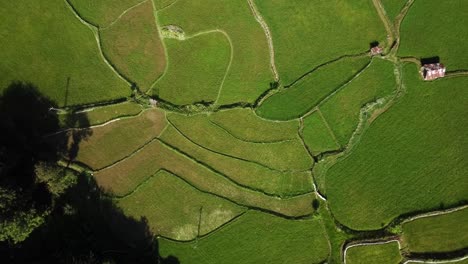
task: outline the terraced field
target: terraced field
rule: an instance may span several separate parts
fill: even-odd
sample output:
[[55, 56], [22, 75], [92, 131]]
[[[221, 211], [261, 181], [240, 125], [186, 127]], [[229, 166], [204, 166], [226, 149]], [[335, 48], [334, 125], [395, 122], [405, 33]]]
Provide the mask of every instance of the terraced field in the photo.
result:
[[[43, 140], [56, 141], [68, 150], [58, 164], [88, 175], [123, 215], [142, 222], [159, 254], [158, 263], [204, 264], [209, 263], [243, 264], [248, 263], [466, 263], [468, 254], [467, 222], [468, 186], [467, 138], [468, 118], [467, 23], [468, 2], [460, 0], [338, 0], [320, 1], [276, 0], [202, 0], [100, 0], [38, 0], [0, 3], [0, 92], [16, 80], [30, 82], [55, 103], [48, 111], [58, 119], [58, 131], [46, 135]], [[418, 68], [429, 59], [438, 60], [447, 66], [446, 77], [430, 81], [423, 80]], [[371, 43], [382, 48], [382, 54], [370, 54]], [[63, 214], [74, 214], [68, 208]]]

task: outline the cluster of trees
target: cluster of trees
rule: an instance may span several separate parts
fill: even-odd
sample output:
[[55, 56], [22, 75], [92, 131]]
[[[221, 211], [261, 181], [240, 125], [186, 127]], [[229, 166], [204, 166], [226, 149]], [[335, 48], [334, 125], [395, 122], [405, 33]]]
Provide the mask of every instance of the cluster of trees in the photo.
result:
[[125, 216], [106, 193], [98, 187], [90, 175], [75, 172], [66, 167], [78, 152], [79, 142], [91, 134], [89, 129], [63, 130], [68, 127], [89, 125], [86, 117], [70, 114], [62, 120], [55, 111], [56, 103], [43, 96], [33, 84], [19, 82], [14, 82], [4, 89], [0, 99], [0, 130], [2, 134], [0, 138], [0, 259], [12, 263], [179, 263], [175, 258], [163, 259], [158, 256], [157, 244], [149, 229], [145, 219], [135, 219]]

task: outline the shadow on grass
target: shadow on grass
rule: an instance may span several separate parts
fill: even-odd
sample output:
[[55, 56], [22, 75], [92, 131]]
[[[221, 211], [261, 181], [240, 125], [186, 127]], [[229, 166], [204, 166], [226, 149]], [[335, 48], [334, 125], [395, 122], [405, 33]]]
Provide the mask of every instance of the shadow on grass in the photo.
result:
[[65, 116], [63, 121], [59, 120], [57, 104], [41, 94], [33, 84], [21, 82], [14, 82], [4, 89], [0, 101], [0, 129], [2, 133], [0, 141], [0, 258], [3, 263], [180, 263], [175, 257], [161, 258], [158, 253], [158, 244], [151, 233], [146, 218], [136, 219], [126, 216], [96, 183], [93, 177], [84, 173], [78, 174], [65, 167], [58, 166], [57, 161], [68, 160], [68, 166], [78, 154], [80, 142], [92, 135], [92, 130], [86, 128], [72, 129], [57, 133], [65, 128], [82, 127], [90, 126], [85, 114], [74, 115], [73, 111]]

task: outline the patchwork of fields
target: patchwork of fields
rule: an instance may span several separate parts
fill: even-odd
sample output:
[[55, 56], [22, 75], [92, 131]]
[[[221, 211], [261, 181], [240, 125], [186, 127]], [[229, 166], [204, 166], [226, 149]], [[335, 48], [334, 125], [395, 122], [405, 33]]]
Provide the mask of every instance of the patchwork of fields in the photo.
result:
[[[63, 138], [74, 152], [63, 157], [63, 164], [91, 176], [124, 214], [135, 219], [145, 219], [148, 229], [157, 240], [161, 257], [185, 264], [224, 263], [406, 263], [466, 263], [468, 254], [468, 161], [467, 157], [468, 99], [468, 0], [331, 0], [327, 1], [271, 0], [206, 0], [200, 1], [178, 0], [38, 0], [0, 3], [0, 36], [3, 40], [0, 52], [0, 91], [16, 80], [30, 82], [58, 105], [49, 111], [58, 116], [62, 130], [48, 136], [48, 140]], [[422, 78], [418, 68], [426, 61], [440, 61], [448, 68], [444, 78], [426, 82]], [[383, 54], [370, 55], [371, 42], [382, 47]]]

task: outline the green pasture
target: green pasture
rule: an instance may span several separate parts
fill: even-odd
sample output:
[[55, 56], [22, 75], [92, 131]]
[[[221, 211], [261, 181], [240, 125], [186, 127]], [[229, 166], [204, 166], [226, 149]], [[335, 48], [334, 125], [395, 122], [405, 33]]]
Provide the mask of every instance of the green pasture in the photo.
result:
[[164, 48], [160, 38], [156, 24], [151, 1], [147, 2], [134, 8], [123, 16], [109, 27], [100, 30], [100, 36], [104, 53], [120, 72], [130, 80], [137, 85], [139, 89], [143, 92], [150, 88], [157, 78], [163, 74], [166, 66], [166, 61]]
[[270, 84], [273, 80], [273, 76], [270, 65], [269, 51], [266, 36], [260, 25], [255, 19], [250, 9], [247, 1], [215, 0], [198, 1], [180, 0], [167, 8], [157, 12], [158, 22], [160, 26], [169, 25], [176, 25], [183, 29], [186, 35], [191, 35], [212, 30], [222, 30], [228, 35], [232, 45], [233, 58], [229, 70], [222, 86], [220, 95], [217, 105], [230, 104], [240, 102], [253, 102], [265, 91], [270, 88]]
[[199, 102], [214, 102], [217, 98], [218, 93], [223, 79], [229, 64], [231, 50], [229, 42], [225, 35], [220, 32], [214, 31], [213, 32], [200, 35], [185, 39], [186, 40], [168, 39], [164, 39], [168, 57], [168, 67], [167, 71], [162, 78], [155, 84], [156, 92], [161, 98], [177, 105], [184, 105]]
[[455, 212], [434, 216], [420, 218], [403, 224], [403, 240], [407, 245], [409, 252], [447, 252], [459, 250], [468, 247], [468, 210], [466, 208]]
[[369, 50], [371, 42], [376, 41], [384, 42], [386, 38], [386, 32], [384, 26], [379, 17], [371, 0], [339, 0], [317, 1], [285, 0], [275, 0], [267, 1], [257, 0], [256, 3], [260, 11], [270, 28], [275, 50], [275, 58], [281, 81], [284, 85], [288, 85], [305, 73], [317, 66], [345, 55], [359, 54]]
[[299, 124], [296, 120], [285, 122], [279, 122], [263, 119], [257, 116], [253, 110], [249, 108], [235, 108], [237, 109], [232, 109], [215, 112], [209, 115], [210, 121], [214, 123], [227, 131], [235, 137], [245, 141], [260, 142], [271, 142], [295, 139], [299, 128]]
[[309, 192], [313, 190], [312, 186], [310, 182], [311, 176], [309, 171], [297, 172], [282, 172], [270, 169], [255, 163], [233, 158], [213, 152], [197, 145], [192, 142], [176, 130], [173, 126], [169, 126], [160, 137], [161, 140], [175, 148], [178, 149], [196, 160], [203, 163], [221, 173], [238, 184], [273, 195], [278, 195], [283, 197], [292, 196]]
[[288, 220], [271, 215], [254, 211], [249, 211], [245, 214], [216, 232], [189, 243], [172, 241], [161, 238], [159, 242], [160, 252], [163, 257], [172, 256], [177, 257], [181, 264], [203, 263], [244, 264], [268, 263], [273, 264], [288, 263], [301, 264], [320, 263], [328, 257], [329, 250], [326, 236], [319, 219], [295, 220]]
[[352, 134], [357, 127], [359, 120], [360, 109], [367, 104], [375, 101], [380, 98], [390, 94], [396, 87], [396, 82], [394, 74], [394, 67], [392, 63], [386, 60], [378, 59], [373, 59], [370, 66], [358, 77], [350, 83], [341, 89], [328, 100], [319, 106], [324, 117], [327, 121], [336, 137], [338, 142], [342, 146], [346, 146]]
[[395, 241], [383, 244], [372, 244], [349, 247], [346, 252], [346, 264], [373, 264], [377, 263], [382, 264], [399, 264], [402, 259], [399, 250], [398, 243]]
[[179, 0], [152, 0], [155, 6], [156, 10], [158, 10], [158, 11], [165, 8], [169, 6]]
[[466, 15], [468, 11], [468, 2], [464, 0], [438, 1], [436, 0], [425, 0], [423, 1], [415, 1], [402, 23], [401, 30], [401, 42], [398, 54], [401, 56], [412, 56], [418, 58], [440, 57], [440, 62], [445, 64], [447, 71], [463, 69], [468, 69], [468, 47], [466, 43], [468, 40], [468, 16]]
[[305, 118], [304, 119], [303, 137], [306, 144], [314, 156], [326, 151], [337, 150], [341, 147], [336, 140], [334, 135], [319, 110], [317, 110], [310, 115]]
[[107, 125], [90, 129], [88, 131], [78, 130], [74, 133], [84, 133], [90, 135], [80, 142], [78, 154], [76, 160], [83, 163], [95, 170], [111, 164], [125, 157], [152, 139], [159, 135], [166, 125], [166, 122], [164, 118], [165, 114], [163, 111], [156, 109], [151, 109], [142, 113], [136, 117], [132, 117], [120, 120]]
[[305, 148], [298, 137], [294, 140], [282, 141], [268, 144], [243, 141], [233, 136], [210, 122], [207, 115], [201, 114], [191, 116], [187, 116], [178, 114], [168, 114], [168, 121], [172, 124], [188, 138], [192, 141], [202, 146], [215, 152], [241, 159], [252, 161], [270, 168], [282, 171], [293, 170], [307, 170], [313, 164], [313, 160], [308, 156]]
[[369, 64], [370, 58], [366, 56], [360, 56], [362, 57], [345, 58], [326, 65], [319, 68], [303, 78], [292, 86], [272, 95], [263, 101], [256, 111], [259, 116], [269, 119], [278, 120], [288, 120], [301, 117], [316, 106], [329, 95], [354, 77], [359, 72]]
[[453, 205], [468, 198], [466, 175], [468, 175], [468, 165], [464, 155], [468, 142], [464, 136], [468, 121], [462, 113], [466, 112], [466, 104], [468, 79], [461, 77], [448, 78], [430, 82], [421, 81], [416, 65], [405, 65], [403, 73], [404, 83], [407, 90], [405, 95], [377, 119], [364, 134], [359, 143], [348, 157], [342, 160], [328, 170], [326, 178], [327, 193], [329, 205], [338, 221], [351, 228], [359, 230], [378, 229], [386, 225], [397, 216], [419, 210], [428, 210]]
[[64, 1], [68, 1], [77, 11], [82, 18], [88, 22], [96, 26], [101, 27], [105, 27], [107, 26], [119, 18], [119, 16], [127, 10], [140, 3], [145, 1], [141, 0], [61, 0]]
[[395, 20], [398, 15], [408, 1], [409, 0], [381, 0], [383, 6], [389, 19], [391, 22], [395, 22]]
[[40, 91], [61, 106], [93, 103], [117, 99], [129, 96], [131, 91], [129, 86], [124, 80], [120, 79], [102, 59], [95, 37], [90, 29], [79, 21], [63, 0], [22, 1], [18, 2], [4, 1], [0, 4], [0, 16], [3, 20], [0, 24], [0, 37], [2, 41], [0, 56], [0, 89], [4, 89], [14, 80], [29, 82], [37, 86]]
[[126, 214], [135, 218], [145, 217], [154, 235], [160, 235], [174, 239], [181, 240], [189, 240], [212, 231], [242, 213], [245, 209], [228, 201], [215, 196], [200, 192], [176, 176], [166, 172], [160, 171], [134, 191], [133, 193], [117, 201], [118, 205], [122, 208]]
[[143, 110], [142, 106], [136, 103], [132, 102], [122, 102], [124, 103], [113, 104], [104, 106], [96, 107], [73, 113], [59, 113], [59, 117], [60, 121], [64, 127], [85, 127], [89, 126], [102, 124], [117, 118], [127, 117], [134, 116], [138, 114]]
[[156, 140], [146, 146], [141, 150], [130, 157], [112, 166], [98, 172], [94, 174], [97, 182], [101, 187], [117, 196], [123, 196], [127, 195], [157, 172], [163, 169], [179, 177], [200, 191], [223, 197], [239, 205], [249, 207], [260, 208], [288, 216], [302, 216], [307, 215], [313, 212], [312, 201], [315, 196], [311, 193], [287, 199], [280, 199], [255, 191], [245, 188], [234, 183], [221, 175], [214, 172], [205, 166], [179, 153], [174, 149]]

